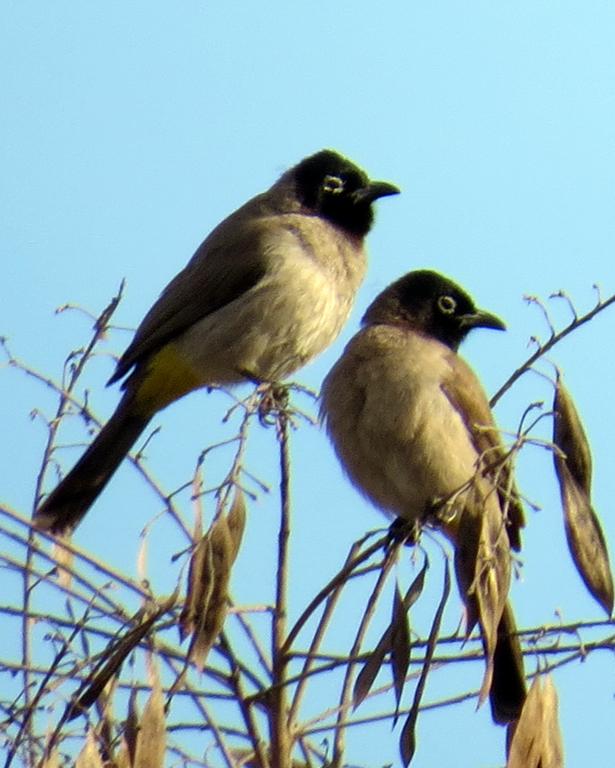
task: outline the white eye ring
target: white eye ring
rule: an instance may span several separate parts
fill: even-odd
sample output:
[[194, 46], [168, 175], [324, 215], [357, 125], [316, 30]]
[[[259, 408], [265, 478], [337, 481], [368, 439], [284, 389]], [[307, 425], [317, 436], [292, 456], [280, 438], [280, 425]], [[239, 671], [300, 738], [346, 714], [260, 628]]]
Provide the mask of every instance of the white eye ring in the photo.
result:
[[448, 295], [444, 295], [439, 297], [437, 301], [437, 305], [440, 311], [444, 314], [449, 315], [454, 313], [457, 307], [457, 302], [452, 296]]
[[333, 194], [340, 194], [344, 189], [345, 182], [339, 177], [331, 175], [326, 175], [323, 181], [322, 187], [323, 191]]

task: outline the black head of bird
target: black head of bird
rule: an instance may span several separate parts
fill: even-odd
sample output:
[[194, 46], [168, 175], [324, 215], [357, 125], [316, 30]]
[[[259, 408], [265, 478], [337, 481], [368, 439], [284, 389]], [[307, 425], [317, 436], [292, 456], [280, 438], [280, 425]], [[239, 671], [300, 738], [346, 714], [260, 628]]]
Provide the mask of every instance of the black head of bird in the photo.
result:
[[296, 195], [303, 206], [340, 227], [347, 233], [362, 237], [369, 231], [373, 222], [373, 212], [372, 203], [379, 198], [400, 193], [399, 188], [387, 182], [371, 181], [363, 171], [346, 158], [331, 150], [323, 150], [305, 159], [291, 170], [296, 183]]
[[363, 318], [363, 325], [384, 324], [404, 326], [424, 333], [437, 339], [455, 351], [472, 329], [481, 327], [504, 330], [506, 325], [496, 315], [477, 309], [471, 297], [453, 281], [442, 275], [430, 270], [418, 270], [407, 274], [393, 283], [378, 296], [367, 310]]

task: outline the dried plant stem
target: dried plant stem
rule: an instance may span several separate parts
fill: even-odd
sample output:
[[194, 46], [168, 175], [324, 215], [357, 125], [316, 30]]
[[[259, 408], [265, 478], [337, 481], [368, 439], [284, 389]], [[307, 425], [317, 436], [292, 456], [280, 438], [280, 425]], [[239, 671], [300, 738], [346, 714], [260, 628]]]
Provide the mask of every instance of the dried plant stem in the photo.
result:
[[[52, 662], [39, 684], [38, 689], [32, 700], [25, 703], [24, 710], [24, 716], [17, 734], [9, 750], [4, 766], [4, 768], [9, 768], [19, 748], [24, 734], [28, 732], [33, 715], [36, 709], [37, 704], [47, 690], [47, 686], [68, 650], [70, 642], [64, 643]], [[71, 641], [76, 636], [81, 627], [75, 627], [70, 639]], [[34, 758], [33, 750], [29, 748], [30, 758]]]
[[[372, 532], [353, 544], [337, 574], [306, 604], [300, 605], [294, 625], [288, 623], [289, 543], [291, 529], [289, 436], [295, 420], [305, 415], [286, 405], [267, 412], [258, 388], [248, 397], [235, 400], [222, 423], [233, 415], [232, 437], [204, 448], [191, 480], [167, 494], [147, 470], [138, 450], [129, 458], [158, 498], [161, 509], [192, 542], [193, 536], [183, 520], [182, 504], [191, 490], [197, 511], [209, 493], [221, 515], [240, 489], [251, 499], [270, 489], [245, 467], [250, 427], [257, 422], [276, 426], [280, 495], [277, 545], [271, 541], [270, 556], [277, 557], [278, 573], [269, 605], [230, 607], [231, 618], [203, 670], [197, 671], [173, 636], [179, 610], [172, 599], [156, 598], [149, 583], [130, 578], [63, 539], [48, 534], [32, 537], [31, 519], [0, 504], [0, 531], [9, 545], [0, 554], [0, 565], [18, 587], [9, 592], [0, 612], [7, 625], [21, 622], [22, 638], [15, 632], [13, 655], [0, 661], [0, 669], [9, 683], [0, 702], [2, 733], [8, 752], [6, 768], [22, 760], [28, 767], [42, 766], [54, 739], [68, 765], [86, 732], [96, 733], [96, 746], [105, 761], [117, 763], [118, 739], [136, 725], [123, 726], [124, 714], [114, 715], [111, 704], [122, 706], [128, 692], [143, 695], [152, 688], [143, 678], [143, 664], [154, 652], [162, 661], [165, 678], [160, 688], [169, 695], [169, 707], [180, 695], [184, 706], [168, 709], [166, 730], [174, 736], [166, 751], [177, 762], [206, 767], [214, 760], [227, 768], [316, 768], [321, 765], [341, 768], [350, 729], [394, 720], [401, 714], [410, 715], [405, 752], [410, 755], [417, 713], [477, 698], [478, 691], [468, 690], [423, 704], [422, 695], [428, 670], [443, 679], [451, 664], [476, 663], [485, 658], [478, 635], [467, 639], [457, 632], [440, 637], [440, 619], [449, 590], [446, 586], [428, 638], [413, 638], [411, 667], [401, 671], [388, 653], [381, 660], [385, 684], [368, 688], [374, 714], [357, 717], [356, 672], [375, 654], [365, 639], [373, 623], [398, 549], [384, 546], [391, 537]], [[86, 347], [68, 358], [62, 382], [54, 382], [11, 355], [4, 339], [0, 343], [11, 368], [51, 389], [56, 395], [55, 415], [47, 421], [46, 443], [36, 485], [36, 501], [40, 500], [44, 478], [56, 464], [58, 425], [67, 414], [76, 414], [89, 428], [100, 424], [82, 396], [84, 367], [94, 354], [120, 297], [116, 296], [98, 319]], [[554, 669], [582, 660], [590, 653], [613, 649], [615, 621], [610, 619], [526, 628], [517, 633], [531, 668]], [[557, 343], [615, 301], [614, 295], [580, 318], [570, 304], [574, 320], [558, 333], [543, 305], [549, 337], [494, 395], [494, 402]], [[350, 594], [346, 586], [377, 570], [364, 586], [373, 587], [353, 635], [340, 647], [336, 620]], [[85, 705], [93, 708], [68, 727], [62, 716], [46, 749], [41, 715], [74, 700], [73, 688], [91, 693]], [[394, 683], [385, 679], [388, 673], [416, 681], [414, 705], [398, 711], [393, 705]], [[143, 635], [131, 636], [135, 603], [151, 605], [154, 600], [162, 608]], [[226, 464], [209, 489], [203, 479], [206, 457], [223, 445]], [[528, 443], [542, 444], [531, 437], [533, 405], [524, 413], [511, 453]], [[185, 739], [200, 734], [206, 745], [192, 754]], [[49, 551], [49, 540], [72, 556], [58, 562]], [[321, 689], [326, 699], [306, 716], [303, 711]], [[97, 690], [107, 679], [120, 696]], [[322, 748], [316, 743], [324, 733], [333, 736]], [[116, 672], [109, 662], [114, 652], [120, 661]], [[185, 549], [169, 558], [172, 564], [187, 554]], [[498, 478], [501, 467], [495, 462], [489, 467]], [[248, 615], [256, 609], [265, 615], [262, 620]], [[66, 573], [71, 580], [57, 580], [58, 571]], [[552, 415], [541, 412], [534, 422]]]
[[517, 380], [523, 375], [543, 356], [567, 336], [584, 324], [592, 320], [595, 316], [615, 302], [615, 295], [614, 295], [603, 301], [599, 301], [594, 308], [582, 316], [574, 316], [572, 321], [558, 333], [555, 333], [553, 327], [547, 317], [547, 321], [550, 328], [550, 337], [545, 343], [540, 345], [536, 351], [517, 369], [510, 376], [491, 398], [490, 403], [492, 409], [504, 394], [508, 391]]
[[[318, 651], [326, 630], [330, 622], [342, 591], [346, 583], [340, 581], [327, 600], [323, 613], [309, 647], [303, 667], [300, 673], [297, 688], [291, 705], [290, 716], [291, 722], [295, 720], [310, 676], [310, 673], [315, 662], [315, 655]], [[351, 548], [343, 568], [345, 568], [353, 561], [356, 556], [360, 546], [357, 541]]]
[[269, 762], [267, 752], [259, 731], [252, 704], [248, 699], [243, 688], [241, 676], [241, 670], [236, 657], [232, 650], [227, 637], [223, 634], [221, 641], [221, 645], [231, 668], [231, 680], [236, 701], [238, 705], [254, 754], [256, 768], [268, 768]]
[[[350, 652], [351, 657], [357, 656], [359, 652], [369, 625], [374, 615], [377, 604], [391, 569], [397, 557], [398, 545], [389, 548], [376, 583], [368, 601], [354, 642]], [[331, 761], [333, 768], [340, 768], [343, 764], [343, 755], [345, 747], [345, 733], [344, 722], [347, 713], [351, 706], [352, 690], [356, 665], [351, 661], [347, 667], [340, 698], [339, 712], [335, 727], [333, 751]]]
[[[114, 582], [122, 585], [142, 599], [150, 597], [149, 592], [143, 588], [140, 584], [76, 546], [71, 542], [47, 532], [38, 534], [74, 555], [83, 564], [87, 564]], [[40, 557], [55, 565], [55, 558], [49, 554], [40, 546], [36, 540], [31, 540], [17, 533], [4, 529], [3, 534], [14, 541], [29, 547]], [[61, 567], [70, 573], [70, 575], [93, 591], [98, 592], [103, 600], [116, 610], [120, 610], [120, 605], [104, 595], [90, 582], [82, 575], [78, 573], [75, 567], [66, 564]], [[0, 515], [4, 515], [29, 528], [33, 527], [31, 521], [4, 505], [0, 509]], [[27, 567], [20, 563], [20, 568]]]
[[[345, 583], [346, 580], [357, 573], [357, 566], [369, 559], [374, 554], [382, 549], [388, 539], [387, 535], [378, 540], [340, 570], [327, 585], [321, 589], [317, 595], [313, 598], [297, 620], [291, 630], [285, 642], [284, 649], [284, 653], [289, 653], [291, 647], [303, 627], [317, 608], [329, 595], [334, 590], [341, 584]], [[361, 546], [369, 535], [360, 539], [359, 546]]]
[[[227, 768], [235, 768], [235, 762], [224, 738], [225, 729], [217, 727], [215, 718], [212, 717], [206, 704], [210, 697], [199, 696], [199, 692], [194, 690], [187, 681], [184, 681], [184, 691], [189, 690], [193, 704], [202, 719], [197, 728], [210, 730], [218, 748], [225, 761]], [[182, 675], [183, 671], [182, 667], [185, 662], [185, 658], [172, 658], [163, 653], [158, 653], [162, 661], [176, 678]]]
[[[117, 294], [97, 318], [94, 325], [94, 333], [69, 375], [69, 381], [62, 391], [55, 415], [49, 424], [48, 433], [40, 469], [36, 480], [33, 507], [34, 512], [40, 500], [45, 476], [51, 461], [57, 430], [64, 414], [69, 405], [69, 398], [96, 346], [107, 330], [108, 324], [121, 299], [124, 285], [122, 281]], [[24, 693], [26, 709], [30, 706], [30, 683], [28, 670], [31, 660], [31, 644], [30, 621], [28, 617], [32, 587], [30, 567], [33, 555], [30, 545], [26, 552], [25, 567], [23, 571], [23, 602], [24, 614], [22, 622], [22, 662], [24, 666]], [[30, 743], [32, 719], [28, 719], [27, 734]], [[35, 755], [31, 748], [30, 753], [30, 764], [34, 765]], [[34, 539], [34, 534], [30, 530], [29, 535], [30, 542]]]
[[277, 421], [277, 432], [280, 449], [280, 521], [278, 536], [278, 549], [275, 609], [273, 617], [272, 646], [272, 674], [274, 686], [271, 693], [270, 723], [271, 739], [272, 768], [291, 768], [291, 739], [287, 697], [285, 685], [286, 670], [288, 659], [285, 649], [285, 643], [287, 628], [287, 599], [289, 571], [290, 503], [290, 471], [289, 426], [288, 418], [284, 412], [280, 412]]
[[[48, 377], [42, 375], [22, 361], [12, 355], [9, 351], [5, 340], [0, 337], [0, 345], [4, 350], [8, 358], [9, 365], [19, 370], [28, 376], [44, 384], [55, 392], [68, 405], [72, 405], [83, 417], [86, 422], [101, 428], [103, 424], [102, 420], [95, 415], [85, 402], [77, 397], [71, 392]], [[164, 506], [167, 513], [177, 524], [187, 538], [191, 541], [191, 532], [171, 500], [174, 493], [167, 494], [153, 476], [146, 468], [141, 458], [142, 447], [138, 450], [130, 452], [126, 458], [132, 463], [134, 467]], [[56, 432], [60, 422], [60, 418], [54, 417], [53, 421], [48, 426], [49, 430], [53, 425]], [[39, 498], [42, 487], [37, 492]], [[66, 415], [66, 408], [62, 415]]]
[[258, 660], [260, 666], [270, 680], [271, 678], [271, 665], [262, 646], [260, 641], [253, 628], [244, 615], [244, 611], [240, 608], [236, 608], [234, 615], [241, 627], [245, 635], [252, 646]]

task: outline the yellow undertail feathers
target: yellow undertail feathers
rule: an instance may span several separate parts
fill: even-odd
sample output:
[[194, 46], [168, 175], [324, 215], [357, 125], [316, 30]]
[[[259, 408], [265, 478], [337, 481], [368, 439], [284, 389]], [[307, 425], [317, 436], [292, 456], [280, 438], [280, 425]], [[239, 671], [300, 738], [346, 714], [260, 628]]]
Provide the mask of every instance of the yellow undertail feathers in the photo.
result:
[[182, 356], [174, 343], [168, 343], [156, 354], [152, 358], [144, 372], [140, 374], [142, 379], [138, 385], [134, 394], [133, 409], [143, 415], [150, 415], [162, 409], [191, 391], [201, 387], [207, 383], [192, 366], [190, 366]]

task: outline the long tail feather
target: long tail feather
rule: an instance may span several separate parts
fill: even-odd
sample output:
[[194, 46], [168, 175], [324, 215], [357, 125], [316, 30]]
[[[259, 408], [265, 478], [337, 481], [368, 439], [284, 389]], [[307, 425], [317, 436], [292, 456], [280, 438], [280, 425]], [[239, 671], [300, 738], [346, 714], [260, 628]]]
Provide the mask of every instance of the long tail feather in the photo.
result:
[[516, 627], [510, 603], [507, 603], [498, 626], [498, 636], [494, 659], [494, 670], [490, 693], [490, 701], [493, 718], [495, 722], [504, 724], [518, 719], [526, 697], [526, 689], [523, 659], [519, 639], [516, 634]]
[[35, 513], [34, 522], [39, 529], [52, 531], [57, 534], [73, 530], [85, 515], [151, 419], [148, 415], [135, 414], [131, 406], [132, 399], [128, 393], [124, 397], [113, 415], [71, 471], [47, 497]]

